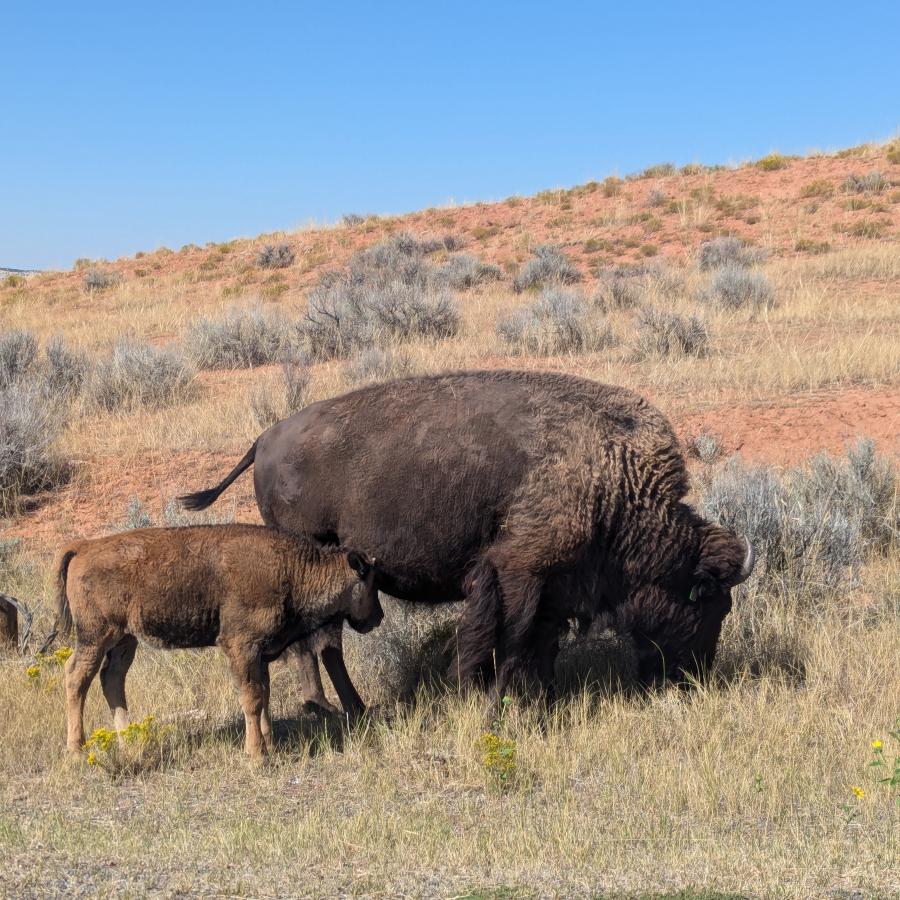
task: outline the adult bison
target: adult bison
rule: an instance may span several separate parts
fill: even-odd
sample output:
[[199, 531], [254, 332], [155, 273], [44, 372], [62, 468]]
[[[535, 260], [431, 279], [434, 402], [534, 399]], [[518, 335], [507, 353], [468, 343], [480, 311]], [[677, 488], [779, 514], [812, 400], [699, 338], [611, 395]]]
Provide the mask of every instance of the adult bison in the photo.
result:
[[[252, 463], [258, 506], [265, 522], [328, 544], [364, 547], [380, 560], [378, 588], [408, 601], [435, 602], [466, 599], [458, 628], [456, 673], [461, 681], [494, 676], [498, 694], [526, 661], [534, 664], [543, 684], [550, 688], [560, 629], [569, 618], [606, 615], [617, 629], [634, 637], [640, 678], [645, 682], [701, 673], [713, 659], [722, 622], [731, 605], [730, 588], [749, 577], [754, 555], [747, 541], [703, 519], [682, 501], [689, 486], [684, 460], [672, 428], [661, 412], [631, 391], [560, 373], [515, 371], [476, 371], [408, 378], [370, 386], [311, 405], [265, 431], [219, 486], [181, 498], [187, 509], [205, 509]], [[314, 660], [306, 663], [316, 677]]]

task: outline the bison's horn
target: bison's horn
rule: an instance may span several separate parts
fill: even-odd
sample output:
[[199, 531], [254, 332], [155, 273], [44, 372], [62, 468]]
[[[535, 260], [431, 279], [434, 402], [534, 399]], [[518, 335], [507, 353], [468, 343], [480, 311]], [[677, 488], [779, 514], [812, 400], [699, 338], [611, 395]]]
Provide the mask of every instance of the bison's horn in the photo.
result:
[[746, 546], [746, 553], [738, 576], [734, 583], [739, 584], [747, 580], [753, 571], [756, 559], [756, 555], [752, 544], [744, 537], [743, 539]]

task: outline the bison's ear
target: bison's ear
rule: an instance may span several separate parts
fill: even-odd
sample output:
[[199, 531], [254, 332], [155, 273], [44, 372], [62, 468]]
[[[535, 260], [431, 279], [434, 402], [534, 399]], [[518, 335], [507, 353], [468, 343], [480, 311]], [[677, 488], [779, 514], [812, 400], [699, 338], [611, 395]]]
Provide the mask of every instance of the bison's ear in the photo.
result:
[[374, 567], [375, 561], [364, 554], [356, 551], [350, 551], [347, 556], [348, 565], [355, 571], [359, 578], [365, 580]]
[[694, 580], [697, 590], [692, 592], [692, 598], [702, 599], [703, 594], [715, 587], [730, 588], [747, 580], [752, 572], [755, 562], [755, 553], [748, 540], [722, 528], [714, 527], [709, 530], [702, 543], [701, 555], [694, 573]]

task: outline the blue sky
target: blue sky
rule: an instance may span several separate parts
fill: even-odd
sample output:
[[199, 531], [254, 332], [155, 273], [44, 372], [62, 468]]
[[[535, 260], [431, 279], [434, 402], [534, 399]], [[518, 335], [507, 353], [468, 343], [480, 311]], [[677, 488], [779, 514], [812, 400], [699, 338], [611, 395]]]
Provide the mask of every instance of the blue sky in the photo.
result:
[[336, 220], [342, 213], [399, 212], [448, 203], [496, 199], [636, 170], [660, 161], [734, 162], [768, 153], [829, 149], [896, 135], [900, 126], [900, 71], [896, 66], [900, 2], [613, 3], [256, 3], [13, 3], [0, 1], [0, 266], [67, 267], [78, 256], [108, 257]]

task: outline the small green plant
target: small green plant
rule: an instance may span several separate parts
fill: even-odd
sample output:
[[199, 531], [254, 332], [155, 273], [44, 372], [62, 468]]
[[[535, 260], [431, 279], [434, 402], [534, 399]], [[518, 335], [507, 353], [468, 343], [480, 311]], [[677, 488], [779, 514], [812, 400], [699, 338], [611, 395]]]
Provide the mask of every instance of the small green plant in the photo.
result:
[[588, 238], [583, 244], [583, 251], [588, 254], [592, 254], [609, 249], [609, 242], [605, 240], [596, 238]]
[[666, 162], [658, 164], [652, 165], [643, 170], [640, 177], [644, 178], [663, 177], [674, 175], [676, 171], [675, 166], [671, 163]]
[[860, 812], [858, 802], [865, 798], [866, 794], [865, 790], [859, 786], [853, 785], [850, 789], [854, 799], [840, 804], [840, 808], [842, 812], [846, 824], [849, 825], [859, 816]]
[[774, 171], [786, 168], [792, 158], [776, 152], [774, 152], [756, 161], [754, 165], [758, 168], [764, 171]]
[[517, 752], [516, 741], [512, 738], [502, 736], [499, 732], [503, 729], [504, 721], [512, 700], [509, 696], [504, 696], [501, 702], [500, 710], [497, 717], [492, 723], [491, 730], [482, 734], [477, 743], [482, 765], [492, 783], [501, 790], [507, 789], [514, 781], [517, 771]]
[[824, 179], [817, 179], [805, 185], [802, 189], [800, 195], [803, 198], [817, 198], [815, 197], [826, 198], [832, 196], [834, 192], [834, 186], [831, 181]]
[[500, 233], [501, 230], [499, 226], [493, 225], [488, 226], [477, 226], [472, 229], [472, 234], [475, 239], [479, 241], [483, 241], [495, 236]]
[[818, 241], [807, 238], [798, 238], [795, 242], [794, 249], [798, 252], [805, 252], [813, 254], [822, 254], [830, 251], [831, 247], [830, 243], [826, 241]]
[[131, 723], [122, 730], [97, 728], [83, 745], [88, 752], [87, 763], [115, 776], [130, 775], [149, 768], [157, 767], [165, 758], [169, 749], [167, 739], [171, 731], [170, 726], [160, 726], [150, 714], [140, 721]]
[[849, 233], [854, 237], [871, 239], [881, 237], [884, 231], [884, 225], [882, 222], [869, 220], [870, 221], [862, 221], [855, 224], [849, 229]]
[[609, 198], [615, 197], [620, 194], [623, 181], [621, 178], [614, 176], [608, 176], [601, 184], [601, 189], [604, 197]]
[[891, 761], [885, 751], [884, 742], [880, 739], [873, 740], [871, 744], [873, 758], [869, 765], [876, 777], [877, 783], [885, 785], [894, 794], [896, 802], [900, 805], [900, 718], [898, 718], [894, 728], [889, 733], [889, 737], [893, 743], [897, 745]]

